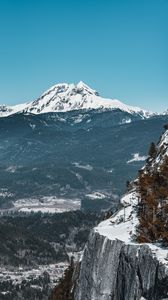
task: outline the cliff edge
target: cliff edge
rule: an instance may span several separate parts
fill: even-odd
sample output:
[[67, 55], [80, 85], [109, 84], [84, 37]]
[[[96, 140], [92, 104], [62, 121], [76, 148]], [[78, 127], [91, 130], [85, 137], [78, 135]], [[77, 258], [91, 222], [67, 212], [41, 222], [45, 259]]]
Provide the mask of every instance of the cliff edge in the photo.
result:
[[[163, 135], [148, 159], [146, 165], [141, 171], [137, 180], [132, 183], [130, 191], [121, 198], [121, 209], [110, 218], [100, 223], [91, 233], [83, 254], [78, 282], [75, 292], [75, 300], [141, 300], [139, 299], [155, 300], [168, 299], [168, 247], [167, 234], [168, 230], [167, 223], [168, 189], [168, 129]], [[140, 242], [142, 239], [150, 242]]]

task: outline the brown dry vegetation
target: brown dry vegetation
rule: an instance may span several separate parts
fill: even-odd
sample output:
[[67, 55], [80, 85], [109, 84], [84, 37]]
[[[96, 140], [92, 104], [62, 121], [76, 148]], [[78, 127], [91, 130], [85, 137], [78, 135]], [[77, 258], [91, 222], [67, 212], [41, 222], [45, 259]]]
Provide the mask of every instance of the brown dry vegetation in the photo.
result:
[[138, 207], [139, 224], [137, 238], [140, 243], [149, 242], [155, 242], [157, 241], [162, 242], [166, 245], [168, 245], [168, 157], [167, 155], [161, 165], [159, 171], [158, 169], [150, 171], [150, 166], [145, 169], [145, 171], [141, 171], [139, 175], [139, 183], [140, 201]]

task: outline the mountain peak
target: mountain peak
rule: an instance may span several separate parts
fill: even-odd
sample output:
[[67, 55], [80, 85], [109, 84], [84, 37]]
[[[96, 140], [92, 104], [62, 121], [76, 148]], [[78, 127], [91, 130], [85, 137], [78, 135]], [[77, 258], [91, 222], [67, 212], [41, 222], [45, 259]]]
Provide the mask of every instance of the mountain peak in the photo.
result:
[[76, 88], [79, 90], [85, 91], [86, 93], [95, 95], [99, 96], [99, 93], [95, 90], [93, 89], [82, 81], [81, 81], [77, 83]]
[[76, 84], [60, 83], [53, 86], [42, 94], [39, 98], [31, 102], [20, 105], [16, 105], [12, 107], [7, 107], [7, 109], [4, 113], [5, 108], [0, 109], [0, 116], [6, 116], [18, 112], [31, 113], [36, 114], [52, 112], [62, 112], [76, 110], [80, 110], [84, 109], [87, 110], [91, 109], [108, 110], [113, 110], [118, 109], [125, 112], [132, 114], [137, 113], [143, 118], [149, 117], [151, 114], [145, 110], [127, 105], [116, 99], [109, 99], [101, 97], [98, 92], [90, 87], [82, 81], [81, 81]]
[[77, 83], [77, 87], [81, 88], [85, 87], [89, 87], [82, 81], [80, 81]]
[[38, 101], [41, 98], [44, 98], [44, 96], [48, 95], [53, 92], [55, 92], [55, 95], [58, 94], [62, 95], [60, 94], [66, 93], [66, 95], [72, 95], [81, 93], [84, 94], [93, 95], [97, 95], [98, 97], [98, 92], [91, 88], [86, 84], [82, 81], [81, 81], [76, 84], [72, 83], [68, 84], [69, 83], [59, 83], [53, 86], [43, 93], [40, 98], [37, 99]]
[[45, 92], [36, 100], [28, 105], [27, 111], [33, 113], [38, 114], [36, 113], [56, 112], [86, 109], [96, 109], [111, 110], [118, 109], [124, 111], [128, 113], [134, 113], [142, 115], [142, 117], [147, 117], [151, 114], [144, 110], [136, 107], [132, 107], [123, 103], [116, 99], [109, 99], [101, 97], [98, 92], [90, 87], [82, 81], [80, 81], [76, 84], [59, 83], [55, 85]]

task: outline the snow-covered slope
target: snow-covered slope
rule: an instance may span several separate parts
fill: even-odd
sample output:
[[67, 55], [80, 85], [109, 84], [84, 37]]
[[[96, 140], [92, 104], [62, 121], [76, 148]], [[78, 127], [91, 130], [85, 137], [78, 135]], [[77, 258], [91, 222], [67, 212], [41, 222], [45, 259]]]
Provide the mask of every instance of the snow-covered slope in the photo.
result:
[[6, 117], [10, 115], [18, 113], [22, 113], [27, 107], [27, 105], [25, 102], [24, 104], [20, 104], [13, 106], [0, 105], [0, 117]]
[[41, 95], [37, 100], [27, 103], [19, 105], [13, 106], [0, 106], [0, 116], [7, 116], [16, 113], [20, 112], [38, 114], [42, 113], [55, 112], [63, 112], [68, 111], [86, 109], [84, 110], [93, 109], [100, 109], [104, 110], [109, 109], [109, 110], [118, 109], [131, 114], [137, 114], [144, 118], [148, 117], [152, 114], [147, 111], [140, 108], [127, 105], [116, 99], [107, 99], [102, 97], [94, 90], [81, 81], [77, 84], [73, 84], [61, 83], [56, 85], [52, 87]]

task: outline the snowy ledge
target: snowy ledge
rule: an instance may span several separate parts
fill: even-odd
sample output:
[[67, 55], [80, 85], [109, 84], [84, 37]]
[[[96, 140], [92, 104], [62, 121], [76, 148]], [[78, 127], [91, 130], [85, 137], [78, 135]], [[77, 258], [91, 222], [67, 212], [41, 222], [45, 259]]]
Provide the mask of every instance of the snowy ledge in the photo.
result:
[[[163, 264], [168, 268], [168, 248], [164, 248], [157, 244], [146, 243], [140, 244], [135, 242], [134, 239], [136, 232], [136, 228], [139, 224], [136, 207], [137, 207], [138, 201], [139, 196], [137, 192], [134, 191], [130, 193], [125, 195], [121, 199], [121, 203], [123, 204], [123, 208], [116, 213], [110, 218], [102, 222], [96, 227], [95, 226], [94, 231], [99, 233], [100, 235], [104, 236], [108, 239], [113, 240], [120, 240], [126, 244], [133, 245], [137, 245], [139, 248], [147, 244], [151, 250], [153, 257], [157, 258], [158, 261]], [[138, 256], [138, 251], [137, 254]]]

